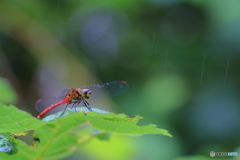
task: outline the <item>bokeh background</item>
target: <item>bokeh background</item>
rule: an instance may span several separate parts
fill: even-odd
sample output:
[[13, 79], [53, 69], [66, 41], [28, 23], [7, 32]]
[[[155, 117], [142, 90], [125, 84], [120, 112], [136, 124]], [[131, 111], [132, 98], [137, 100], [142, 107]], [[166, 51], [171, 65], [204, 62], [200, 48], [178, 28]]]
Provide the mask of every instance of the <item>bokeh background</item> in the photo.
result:
[[[85, 0], [0, 0], [0, 103], [11, 104], [36, 116], [37, 112], [34, 108], [36, 100], [43, 97], [57, 96], [64, 87], [75, 87], [118, 80], [126, 80], [130, 85], [129, 91], [119, 96], [93, 102], [94, 107], [117, 113], [124, 113], [130, 116], [140, 115], [145, 118], [140, 121], [139, 125], [157, 124], [159, 128], [168, 129], [174, 138], [165, 137], [160, 135], [149, 135], [137, 137], [119, 136], [113, 136], [110, 141], [102, 141], [95, 139], [81, 148], [78, 153], [65, 159], [108, 160], [160, 160], [210, 159], [209, 151], [222, 152], [240, 152], [240, 102], [239, 98], [240, 76], [240, 0], [114, 0], [89, 1]], [[215, 159], [228, 159], [225, 157], [215, 157]], [[228, 158], [235, 159], [240, 157]]]

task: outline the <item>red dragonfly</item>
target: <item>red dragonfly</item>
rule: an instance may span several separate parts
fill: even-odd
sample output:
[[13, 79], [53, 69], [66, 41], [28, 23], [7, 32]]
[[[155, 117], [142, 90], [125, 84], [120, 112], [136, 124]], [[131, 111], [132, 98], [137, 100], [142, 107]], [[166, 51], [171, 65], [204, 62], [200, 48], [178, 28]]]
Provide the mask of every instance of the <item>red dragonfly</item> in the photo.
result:
[[[36, 103], [35, 107], [38, 112], [39, 110], [40, 114], [36, 118], [40, 118], [47, 114], [57, 112], [55, 111], [63, 110], [62, 114], [63, 114], [67, 107], [72, 106], [71, 107], [76, 109], [76, 106], [80, 104], [88, 108], [89, 111], [93, 111], [91, 107], [87, 101], [91, 96], [91, 98], [96, 98], [103, 97], [104, 93], [106, 93], [109, 97], [116, 96], [124, 92], [129, 88], [129, 84], [125, 81], [115, 81], [107, 83], [101, 85], [97, 84], [88, 86], [84, 86], [80, 88], [68, 88], [63, 90], [61, 96], [39, 99]], [[64, 107], [60, 107], [61, 105], [65, 105], [64, 109], [61, 109]], [[58, 107], [59, 109], [55, 108]]]

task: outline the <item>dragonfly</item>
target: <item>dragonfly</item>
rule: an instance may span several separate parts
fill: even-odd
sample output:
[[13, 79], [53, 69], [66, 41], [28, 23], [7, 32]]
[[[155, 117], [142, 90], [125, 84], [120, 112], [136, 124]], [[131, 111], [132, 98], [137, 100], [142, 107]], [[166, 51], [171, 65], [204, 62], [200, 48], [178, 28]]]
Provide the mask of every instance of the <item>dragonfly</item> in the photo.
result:
[[[97, 84], [86, 86], [85, 86], [78, 88], [69, 88], [63, 89], [60, 96], [44, 98], [40, 99], [36, 102], [35, 108], [40, 114], [36, 118], [40, 118], [51, 113], [54, 113], [58, 111], [63, 110], [62, 114], [60, 116], [65, 112], [66, 108], [71, 106], [73, 109], [74, 107], [76, 112], [76, 107], [80, 104], [87, 108], [90, 111], [92, 111], [92, 108], [87, 100], [91, 98], [92, 99], [105, 97], [103, 96], [107, 94], [107, 96], [111, 97], [119, 95], [128, 90], [129, 86], [129, 84], [125, 81], [114, 81], [109, 83], [101, 84]], [[65, 106], [63, 107], [60, 106]]]

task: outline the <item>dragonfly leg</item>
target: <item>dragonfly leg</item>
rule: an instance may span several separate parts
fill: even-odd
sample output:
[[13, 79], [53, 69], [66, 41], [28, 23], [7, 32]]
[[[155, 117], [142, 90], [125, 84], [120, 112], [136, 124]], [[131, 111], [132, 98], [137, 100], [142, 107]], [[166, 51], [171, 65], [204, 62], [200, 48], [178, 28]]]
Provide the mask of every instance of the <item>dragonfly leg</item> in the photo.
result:
[[86, 101], [83, 101], [84, 106], [87, 108], [88, 108], [89, 111], [92, 111], [92, 108], [89, 103], [85, 100]]
[[91, 106], [85, 106], [87, 107], [89, 111], [93, 111]]
[[81, 101], [77, 101], [79, 102], [75, 102], [72, 107], [73, 108], [75, 109], [75, 112], [77, 112], [77, 109], [76, 108]]
[[61, 117], [65, 112], [65, 111], [70, 103], [68, 103], [62, 112], [59, 117]]

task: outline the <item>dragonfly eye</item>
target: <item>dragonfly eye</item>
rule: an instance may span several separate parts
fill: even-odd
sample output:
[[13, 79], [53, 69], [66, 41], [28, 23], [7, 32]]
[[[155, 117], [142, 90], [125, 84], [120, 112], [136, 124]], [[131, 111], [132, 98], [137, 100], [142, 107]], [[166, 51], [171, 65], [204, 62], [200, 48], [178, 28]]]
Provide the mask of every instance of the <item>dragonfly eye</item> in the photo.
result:
[[91, 93], [92, 94], [90, 90], [86, 93], [86, 96], [85, 96], [87, 99], [91, 97]]
[[85, 98], [88, 99], [89, 99], [92, 93], [90, 89], [83, 89], [83, 93]]
[[88, 94], [92, 94], [90, 90], [89, 92], [86, 93]]

